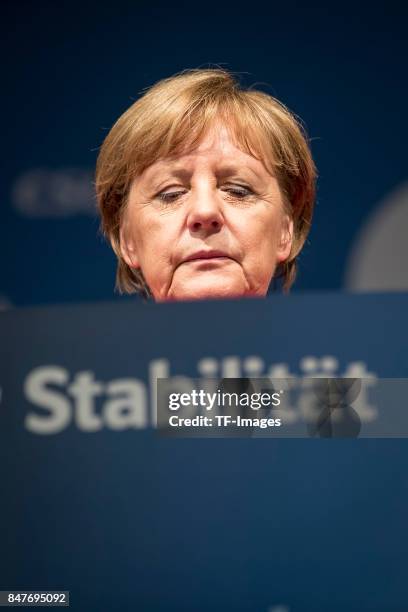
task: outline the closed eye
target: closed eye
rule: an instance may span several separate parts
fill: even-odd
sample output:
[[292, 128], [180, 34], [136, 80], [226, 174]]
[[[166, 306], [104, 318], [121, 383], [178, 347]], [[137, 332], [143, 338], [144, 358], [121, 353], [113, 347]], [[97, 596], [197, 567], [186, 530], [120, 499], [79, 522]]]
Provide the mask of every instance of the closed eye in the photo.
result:
[[[254, 195], [254, 191], [250, 188], [243, 185], [235, 184], [233, 185], [224, 185], [222, 188], [223, 191], [238, 199], [242, 199], [246, 197]], [[182, 190], [164, 190], [156, 195], [155, 197], [159, 199], [162, 203], [171, 203], [176, 201], [182, 196], [186, 194], [186, 190]]]
[[175, 191], [163, 191], [157, 194], [156, 197], [162, 202], [167, 203], [171, 203], [175, 201], [187, 192], [181, 190], [177, 190]]
[[233, 196], [238, 198], [242, 198], [247, 197], [251, 195], [254, 195], [254, 191], [248, 187], [243, 185], [234, 185], [228, 186], [228, 185], [223, 187], [223, 191], [225, 191]]

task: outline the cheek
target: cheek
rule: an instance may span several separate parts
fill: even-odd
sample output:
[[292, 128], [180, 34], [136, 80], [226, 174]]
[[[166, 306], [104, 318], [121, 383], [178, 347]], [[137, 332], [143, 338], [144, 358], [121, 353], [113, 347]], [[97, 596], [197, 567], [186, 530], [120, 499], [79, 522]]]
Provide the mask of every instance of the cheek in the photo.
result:
[[172, 255], [176, 241], [176, 237], [173, 230], [173, 221], [160, 218], [150, 215], [141, 215], [138, 220], [138, 224], [134, 226], [133, 236], [137, 255], [140, 267], [146, 281], [154, 295], [158, 297], [161, 292], [170, 282], [172, 273]]
[[277, 252], [278, 241], [280, 233], [280, 219], [278, 215], [272, 214], [255, 216], [248, 220], [240, 226], [239, 236], [241, 245], [245, 259], [250, 259], [257, 262], [258, 265], [275, 261]]
[[158, 247], [161, 241], [159, 229], [154, 219], [149, 218], [149, 216], [139, 212], [137, 218], [134, 218], [132, 222], [132, 235], [135, 248], [141, 266], [154, 260], [154, 255], [155, 253], [159, 254]]

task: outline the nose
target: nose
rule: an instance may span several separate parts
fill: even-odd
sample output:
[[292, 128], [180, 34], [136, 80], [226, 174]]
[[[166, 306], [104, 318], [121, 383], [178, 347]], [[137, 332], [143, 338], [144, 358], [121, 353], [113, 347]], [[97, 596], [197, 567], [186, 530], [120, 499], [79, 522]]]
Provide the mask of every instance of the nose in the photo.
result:
[[222, 228], [224, 221], [221, 205], [216, 193], [209, 189], [205, 189], [200, 192], [194, 194], [191, 199], [187, 220], [187, 224], [190, 231], [196, 234], [201, 233], [207, 234], [216, 233]]

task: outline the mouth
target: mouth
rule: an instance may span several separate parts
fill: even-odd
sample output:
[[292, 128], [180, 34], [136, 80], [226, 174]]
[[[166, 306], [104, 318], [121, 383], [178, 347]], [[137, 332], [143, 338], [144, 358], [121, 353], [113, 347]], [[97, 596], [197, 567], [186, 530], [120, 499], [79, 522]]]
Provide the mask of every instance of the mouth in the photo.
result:
[[190, 255], [184, 259], [183, 259], [182, 263], [192, 262], [196, 261], [221, 260], [232, 259], [228, 254], [222, 251], [216, 250], [210, 250], [206, 251], [202, 250]]

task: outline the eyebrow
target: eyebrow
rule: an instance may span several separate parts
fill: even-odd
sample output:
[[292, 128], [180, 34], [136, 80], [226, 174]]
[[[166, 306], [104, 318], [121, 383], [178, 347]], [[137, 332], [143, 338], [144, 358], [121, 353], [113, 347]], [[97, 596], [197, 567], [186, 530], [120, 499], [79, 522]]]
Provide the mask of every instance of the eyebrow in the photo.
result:
[[221, 167], [218, 171], [217, 169], [216, 172], [217, 177], [221, 178], [225, 178], [242, 173], [244, 171], [248, 171], [258, 179], [262, 179], [261, 175], [257, 172], [247, 165], [245, 166], [240, 166], [229, 165]]
[[[159, 183], [161, 174], [165, 173], [182, 181], [187, 181], [192, 177], [193, 172], [182, 167], [172, 167], [170, 163], [163, 168], [159, 169], [157, 168], [153, 175], [148, 179], [149, 183]], [[220, 167], [215, 170], [215, 175], [221, 179], [240, 174], [244, 171], [249, 171], [256, 179], [262, 179], [262, 177], [257, 171], [246, 165], [244, 166], [236, 166], [230, 163], [229, 165]]]
[[[147, 178], [146, 182], [149, 189], [160, 189], [162, 185], [166, 183], [170, 178], [174, 178], [178, 179], [183, 182], [187, 181], [191, 178], [192, 172], [187, 170], [183, 168], [173, 168], [169, 165], [164, 166], [166, 167], [159, 169], [158, 167], [155, 171], [151, 176]], [[163, 173], [166, 176], [163, 179]]]

